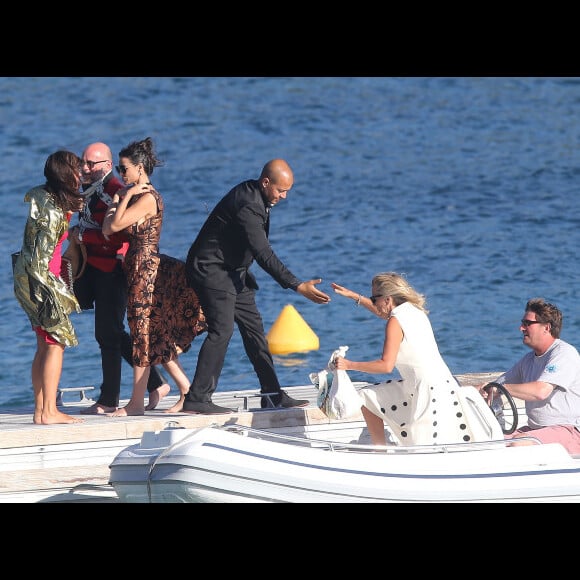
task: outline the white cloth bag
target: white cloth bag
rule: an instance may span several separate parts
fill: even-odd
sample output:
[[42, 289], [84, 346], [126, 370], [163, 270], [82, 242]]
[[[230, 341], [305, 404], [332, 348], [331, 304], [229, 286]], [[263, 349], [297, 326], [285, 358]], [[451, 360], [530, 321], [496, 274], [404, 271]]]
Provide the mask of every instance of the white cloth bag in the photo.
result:
[[317, 400], [318, 407], [331, 419], [339, 420], [349, 418], [361, 413], [362, 399], [355, 388], [347, 372], [336, 368], [334, 361], [337, 356], [344, 357], [349, 346], [341, 346], [333, 352], [329, 360], [327, 367], [321, 371], [316, 373], [310, 373], [309, 377], [312, 383], [318, 388], [319, 392]]

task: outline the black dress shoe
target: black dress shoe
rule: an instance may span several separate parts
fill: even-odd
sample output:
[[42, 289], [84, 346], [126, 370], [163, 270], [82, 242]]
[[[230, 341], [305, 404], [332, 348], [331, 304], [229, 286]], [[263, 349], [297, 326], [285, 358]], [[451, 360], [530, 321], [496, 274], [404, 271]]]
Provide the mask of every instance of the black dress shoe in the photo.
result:
[[236, 412], [232, 409], [218, 406], [212, 402], [192, 402], [186, 400], [184, 402], [182, 411], [187, 413], [196, 414], [211, 415], [226, 414], [230, 414]]
[[[261, 403], [261, 408], [284, 408], [303, 407], [309, 405], [310, 401], [308, 400], [300, 400], [294, 399], [288, 395], [285, 391], [281, 390], [280, 393], [270, 394], [269, 397], [262, 396]], [[262, 393], [263, 396], [265, 393]]]

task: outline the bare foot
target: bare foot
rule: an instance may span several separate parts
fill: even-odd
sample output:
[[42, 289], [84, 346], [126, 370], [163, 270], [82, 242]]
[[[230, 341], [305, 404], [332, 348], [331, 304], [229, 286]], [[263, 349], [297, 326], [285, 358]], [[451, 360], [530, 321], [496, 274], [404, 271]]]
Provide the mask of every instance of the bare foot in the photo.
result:
[[107, 416], [114, 417], [140, 416], [142, 416], [145, 414], [143, 406], [139, 407], [140, 406], [132, 406], [129, 402], [125, 407], [118, 409], [112, 413], [108, 413]]
[[181, 395], [177, 403], [175, 404], [170, 408], [165, 410], [164, 412], [167, 413], [175, 413], [182, 412], [185, 396], [186, 395], [182, 394]]
[[43, 414], [39, 423], [36, 418], [36, 414], [33, 420], [34, 424], [40, 424], [44, 425], [55, 424], [64, 424], [83, 423], [84, 421], [82, 418], [70, 416], [70, 415], [58, 411], [52, 414]]
[[149, 394], [149, 399], [148, 404], [145, 408], [146, 411], [154, 410], [162, 399], [169, 394], [170, 390], [170, 386], [166, 383], [164, 383], [155, 390]]
[[94, 404], [87, 408], [81, 410], [80, 413], [84, 415], [95, 415], [111, 413], [115, 411], [118, 407], [111, 407], [103, 405], [98, 403], [94, 403]]

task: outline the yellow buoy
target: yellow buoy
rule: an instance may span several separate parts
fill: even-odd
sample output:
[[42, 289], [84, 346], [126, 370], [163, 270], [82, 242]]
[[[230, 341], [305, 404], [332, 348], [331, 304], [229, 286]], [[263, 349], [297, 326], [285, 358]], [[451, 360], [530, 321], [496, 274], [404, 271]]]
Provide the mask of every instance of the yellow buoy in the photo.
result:
[[271, 354], [279, 355], [314, 350], [319, 350], [319, 339], [298, 312], [292, 305], [288, 304], [283, 309], [269, 331], [266, 336]]

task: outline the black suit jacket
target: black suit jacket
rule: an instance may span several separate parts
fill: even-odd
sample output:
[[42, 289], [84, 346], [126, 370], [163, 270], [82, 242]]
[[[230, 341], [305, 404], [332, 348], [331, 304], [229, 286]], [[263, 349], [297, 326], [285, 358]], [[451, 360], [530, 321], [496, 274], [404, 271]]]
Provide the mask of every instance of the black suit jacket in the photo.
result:
[[284, 288], [296, 289], [300, 281], [278, 258], [272, 248], [268, 239], [269, 229], [270, 209], [261, 192], [258, 180], [248, 180], [239, 184], [227, 193], [215, 207], [207, 219], [189, 250], [186, 261], [186, 270], [188, 282], [193, 288], [200, 287], [223, 290], [232, 293], [239, 293], [246, 287], [258, 289], [255, 278], [248, 270], [254, 261]]

